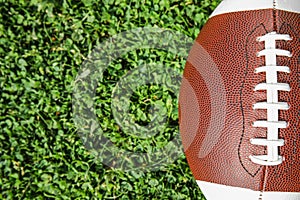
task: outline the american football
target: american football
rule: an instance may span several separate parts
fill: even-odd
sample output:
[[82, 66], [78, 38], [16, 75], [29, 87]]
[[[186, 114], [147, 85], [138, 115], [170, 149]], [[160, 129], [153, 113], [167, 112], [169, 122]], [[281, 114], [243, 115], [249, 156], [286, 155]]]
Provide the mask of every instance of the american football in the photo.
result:
[[186, 157], [196, 181], [207, 200], [300, 200], [300, 194], [300, 28], [300, 0], [224, 0], [214, 11], [205, 25], [201, 30], [189, 54], [185, 67], [179, 97], [179, 116], [180, 132]]

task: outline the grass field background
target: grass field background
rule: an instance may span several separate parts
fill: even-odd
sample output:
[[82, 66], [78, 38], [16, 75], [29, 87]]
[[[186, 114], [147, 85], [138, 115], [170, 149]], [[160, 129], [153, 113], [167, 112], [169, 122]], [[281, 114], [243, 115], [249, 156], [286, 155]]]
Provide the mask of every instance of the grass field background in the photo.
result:
[[[112, 168], [95, 161], [93, 155], [85, 148], [78, 134], [72, 115], [72, 103], [73, 83], [83, 62], [97, 45], [118, 33], [141, 27], [157, 27], [177, 31], [195, 39], [209, 15], [221, 0], [195, 0], [156, 0], [150, 1], [140, 0], [98, 0], [64, 0], [60, 1], [50, 0], [0, 0], [0, 193], [0, 199], [142, 199], [204, 199], [193, 178], [183, 154], [174, 162], [155, 171], [125, 171]], [[133, 151], [146, 152], [150, 149], [160, 148], [178, 133], [178, 123], [177, 100], [171, 92], [163, 89], [156, 85], [148, 85], [138, 88], [131, 99], [130, 112], [141, 125], [149, 123], [151, 116], [147, 113], [152, 104], [159, 102], [164, 106], [168, 117], [164, 133], [149, 139], [140, 139], [124, 133], [117, 125], [111, 114], [111, 94], [119, 79], [129, 71], [140, 65], [141, 58], [146, 62], [159, 63], [182, 73], [185, 61], [184, 59], [159, 50], [138, 50], [129, 53], [111, 64], [98, 84], [96, 101], [96, 113], [105, 134], [119, 147]]]

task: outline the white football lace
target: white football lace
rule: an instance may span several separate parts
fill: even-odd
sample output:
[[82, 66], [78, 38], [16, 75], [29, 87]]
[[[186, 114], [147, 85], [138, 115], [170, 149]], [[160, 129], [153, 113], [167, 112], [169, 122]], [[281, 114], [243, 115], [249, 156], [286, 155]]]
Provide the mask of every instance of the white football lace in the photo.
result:
[[266, 73], [266, 82], [258, 84], [254, 89], [254, 91], [262, 90], [266, 90], [267, 94], [267, 102], [258, 102], [253, 105], [253, 109], [267, 109], [267, 120], [261, 120], [253, 122], [253, 127], [262, 127], [267, 128], [267, 138], [253, 138], [249, 141], [254, 145], [267, 146], [267, 155], [251, 155], [250, 157], [251, 161], [257, 164], [269, 166], [279, 165], [283, 162], [284, 158], [279, 155], [279, 147], [284, 145], [284, 140], [279, 138], [279, 129], [286, 128], [287, 126], [287, 122], [278, 120], [279, 110], [288, 110], [289, 106], [287, 102], [278, 102], [278, 91], [290, 91], [290, 86], [286, 83], [278, 83], [277, 78], [278, 72], [290, 73], [290, 68], [287, 66], [277, 66], [277, 56], [283, 56], [292, 57], [291, 52], [284, 50], [280, 49], [276, 49], [276, 40], [282, 40], [286, 41], [291, 40], [290, 36], [286, 34], [277, 34], [276, 32], [272, 32], [257, 38], [257, 42], [265, 42], [265, 49], [257, 53], [257, 57], [265, 56], [265, 66], [262, 66], [255, 69], [255, 73]]

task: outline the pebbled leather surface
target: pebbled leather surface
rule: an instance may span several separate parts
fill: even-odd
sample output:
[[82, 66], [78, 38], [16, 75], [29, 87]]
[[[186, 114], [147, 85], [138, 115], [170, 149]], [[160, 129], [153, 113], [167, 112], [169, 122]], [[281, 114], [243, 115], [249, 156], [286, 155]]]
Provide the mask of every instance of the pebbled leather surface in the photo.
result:
[[[300, 192], [300, 89], [300, 14], [270, 9], [247, 11], [223, 14], [210, 18], [201, 31], [189, 55], [186, 65], [179, 99], [180, 129], [186, 156], [193, 174], [197, 180], [260, 191]], [[273, 31], [284, 34], [290, 34], [294, 40], [286, 42], [277, 42], [278, 48], [292, 51], [292, 58], [282, 57], [277, 57], [278, 65], [289, 66], [291, 70], [291, 74], [279, 73], [277, 82], [289, 83], [291, 87], [291, 92], [279, 92], [279, 100], [290, 104], [290, 109], [286, 111], [280, 111], [280, 119], [289, 122], [288, 128], [279, 130], [280, 138], [285, 139], [285, 145], [280, 148], [280, 154], [286, 158], [282, 165], [271, 167], [261, 166], [253, 163], [249, 160], [249, 155], [265, 154], [267, 148], [249, 144], [251, 138], [266, 137], [266, 128], [252, 128], [251, 123], [259, 119], [266, 119], [266, 110], [253, 110], [252, 105], [257, 102], [266, 100], [266, 91], [253, 91], [254, 86], [265, 81], [265, 73], [255, 74], [254, 69], [263, 65], [265, 61], [264, 57], [257, 58], [256, 53], [264, 48], [264, 43], [257, 42], [255, 38]], [[212, 61], [218, 69], [214, 71], [221, 76], [221, 84], [218, 76], [206, 72], [212, 65]], [[217, 104], [212, 103], [219, 101], [219, 98], [224, 98], [225, 103]], [[210, 128], [211, 121], [216, 121], [214, 130]], [[212, 88], [219, 88], [217, 94], [212, 93]], [[225, 95], [216, 95], [222, 93], [222, 86], [225, 90]], [[187, 109], [189, 105], [193, 108], [193, 113]], [[207, 84], [207, 79], [216, 85]], [[208, 149], [203, 155], [203, 146]], [[193, 127], [193, 132], [187, 127]], [[218, 136], [211, 137], [211, 133]], [[206, 138], [213, 138], [211, 142]]]

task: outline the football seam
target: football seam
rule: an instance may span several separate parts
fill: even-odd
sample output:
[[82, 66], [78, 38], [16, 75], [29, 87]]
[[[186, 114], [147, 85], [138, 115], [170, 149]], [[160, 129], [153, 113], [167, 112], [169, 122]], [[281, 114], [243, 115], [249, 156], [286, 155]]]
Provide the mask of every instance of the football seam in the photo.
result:
[[245, 54], [247, 65], [246, 63], [246, 68], [244, 72], [244, 76], [242, 84], [240, 90], [240, 107], [242, 115], [243, 124], [242, 129], [242, 133], [239, 144], [238, 149], [238, 154], [239, 160], [241, 164], [244, 169], [250, 176], [255, 177], [262, 168], [264, 166], [260, 166], [256, 172], [254, 173], [249, 172], [249, 171], [244, 165], [242, 161], [240, 151], [241, 151], [241, 147], [245, 134], [245, 116], [243, 106], [242, 96], [243, 94], [243, 90], [245, 86], [245, 84], [246, 78], [248, 74], [249, 64], [249, 58], [247, 51], [247, 47], [249, 42], [249, 38], [259, 27], [263, 27], [266, 33], [268, 32], [264, 24], [262, 23], [258, 25], [248, 34], [250, 35], [247, 36], [245, 48], [246, 56]]
[[274, 31], [277, 31], [277, 1], [275, 0], [273, 2], [273, 27]]
[[[240, 90], [240, 107], [242, 115], [243, 121], [242, 133], [239, 144], [238, 149], [238, 155], [240, 163], [244, 169], [250, 176], [255, 177], [263, 167], [263, 174], [262, 176], [264, 177], [260, 187], [261, 197], [260, 195], [259, 200], [263, 200], [263, 194], [265, 191], [265, 181], [266, 177], [267, 167], [263, 166], [260, 166], [258, 170], [254, 173], [249, 172], [245, 166], [242, 161], [240, 152], [242, 143], [244, 139], [245, 133], [245, 116], [243, 107], [242, 96], [243, 92], [242, 91], [244, 88], [245, 83], [248, 72], [249, 66], [249, 57], [247, 52], [247, 48], [249, 40], [249, 38], [258, 28], [262, 26], [264, 30], [265, 30], [267, 34], [268, 32], [264, 24], [262, 22], [261, 24], [257, 26], [251, 31], [247, 37], [246, 42], [245, 49], [246, 55], [245, 55], [247, 63], [246, 68], [244, 72], [244, 77]], [[280, 32], [286, 26], [288, 26], [292, 32], [296, 35], [298, 40], [300, 41], [300, 38], [297, 33], [290, 24], [284, 23], [280, 26], [279, 31]], [[293, 155], [293, 162], [295, 162], [295, 158]], [[294, 137], [295, 141], [297, 139], [295, 135]], [[293, 147], [296, 149], [297, 147], [298, 146]]]
[[[282, 32], [282, 30], [285, 26], [290, 28], [290, 29], [297, 38], [296, 38], [299, 42], [300, 40], [300, 36], [294, 29], [290, 24], [284, 22], [284, 24], [283, 22], [279, 29], [279, 32]], [[294, 141], [296, 141], [299, 136], [300, 138], [299, 134], [295, 134], [294, 137]], [[295, 152], [297, 148], [297, 146], [294, 142], [294, 148], [293, 152]], [[293, 163], [296, 162], [295, 156], [292, 156]], [[298, 117], [296, 124], [299, 124], [299, 119]], [[290, 168], [285, 170], [285, 171], [289, 171], [291, 166], [288, 167]], [[297, 127], [297, 125], [294, 126]], [[300, 117], [300, 112], [299, 115]], [[295, 131], [297, 131], [296, 129]]]

